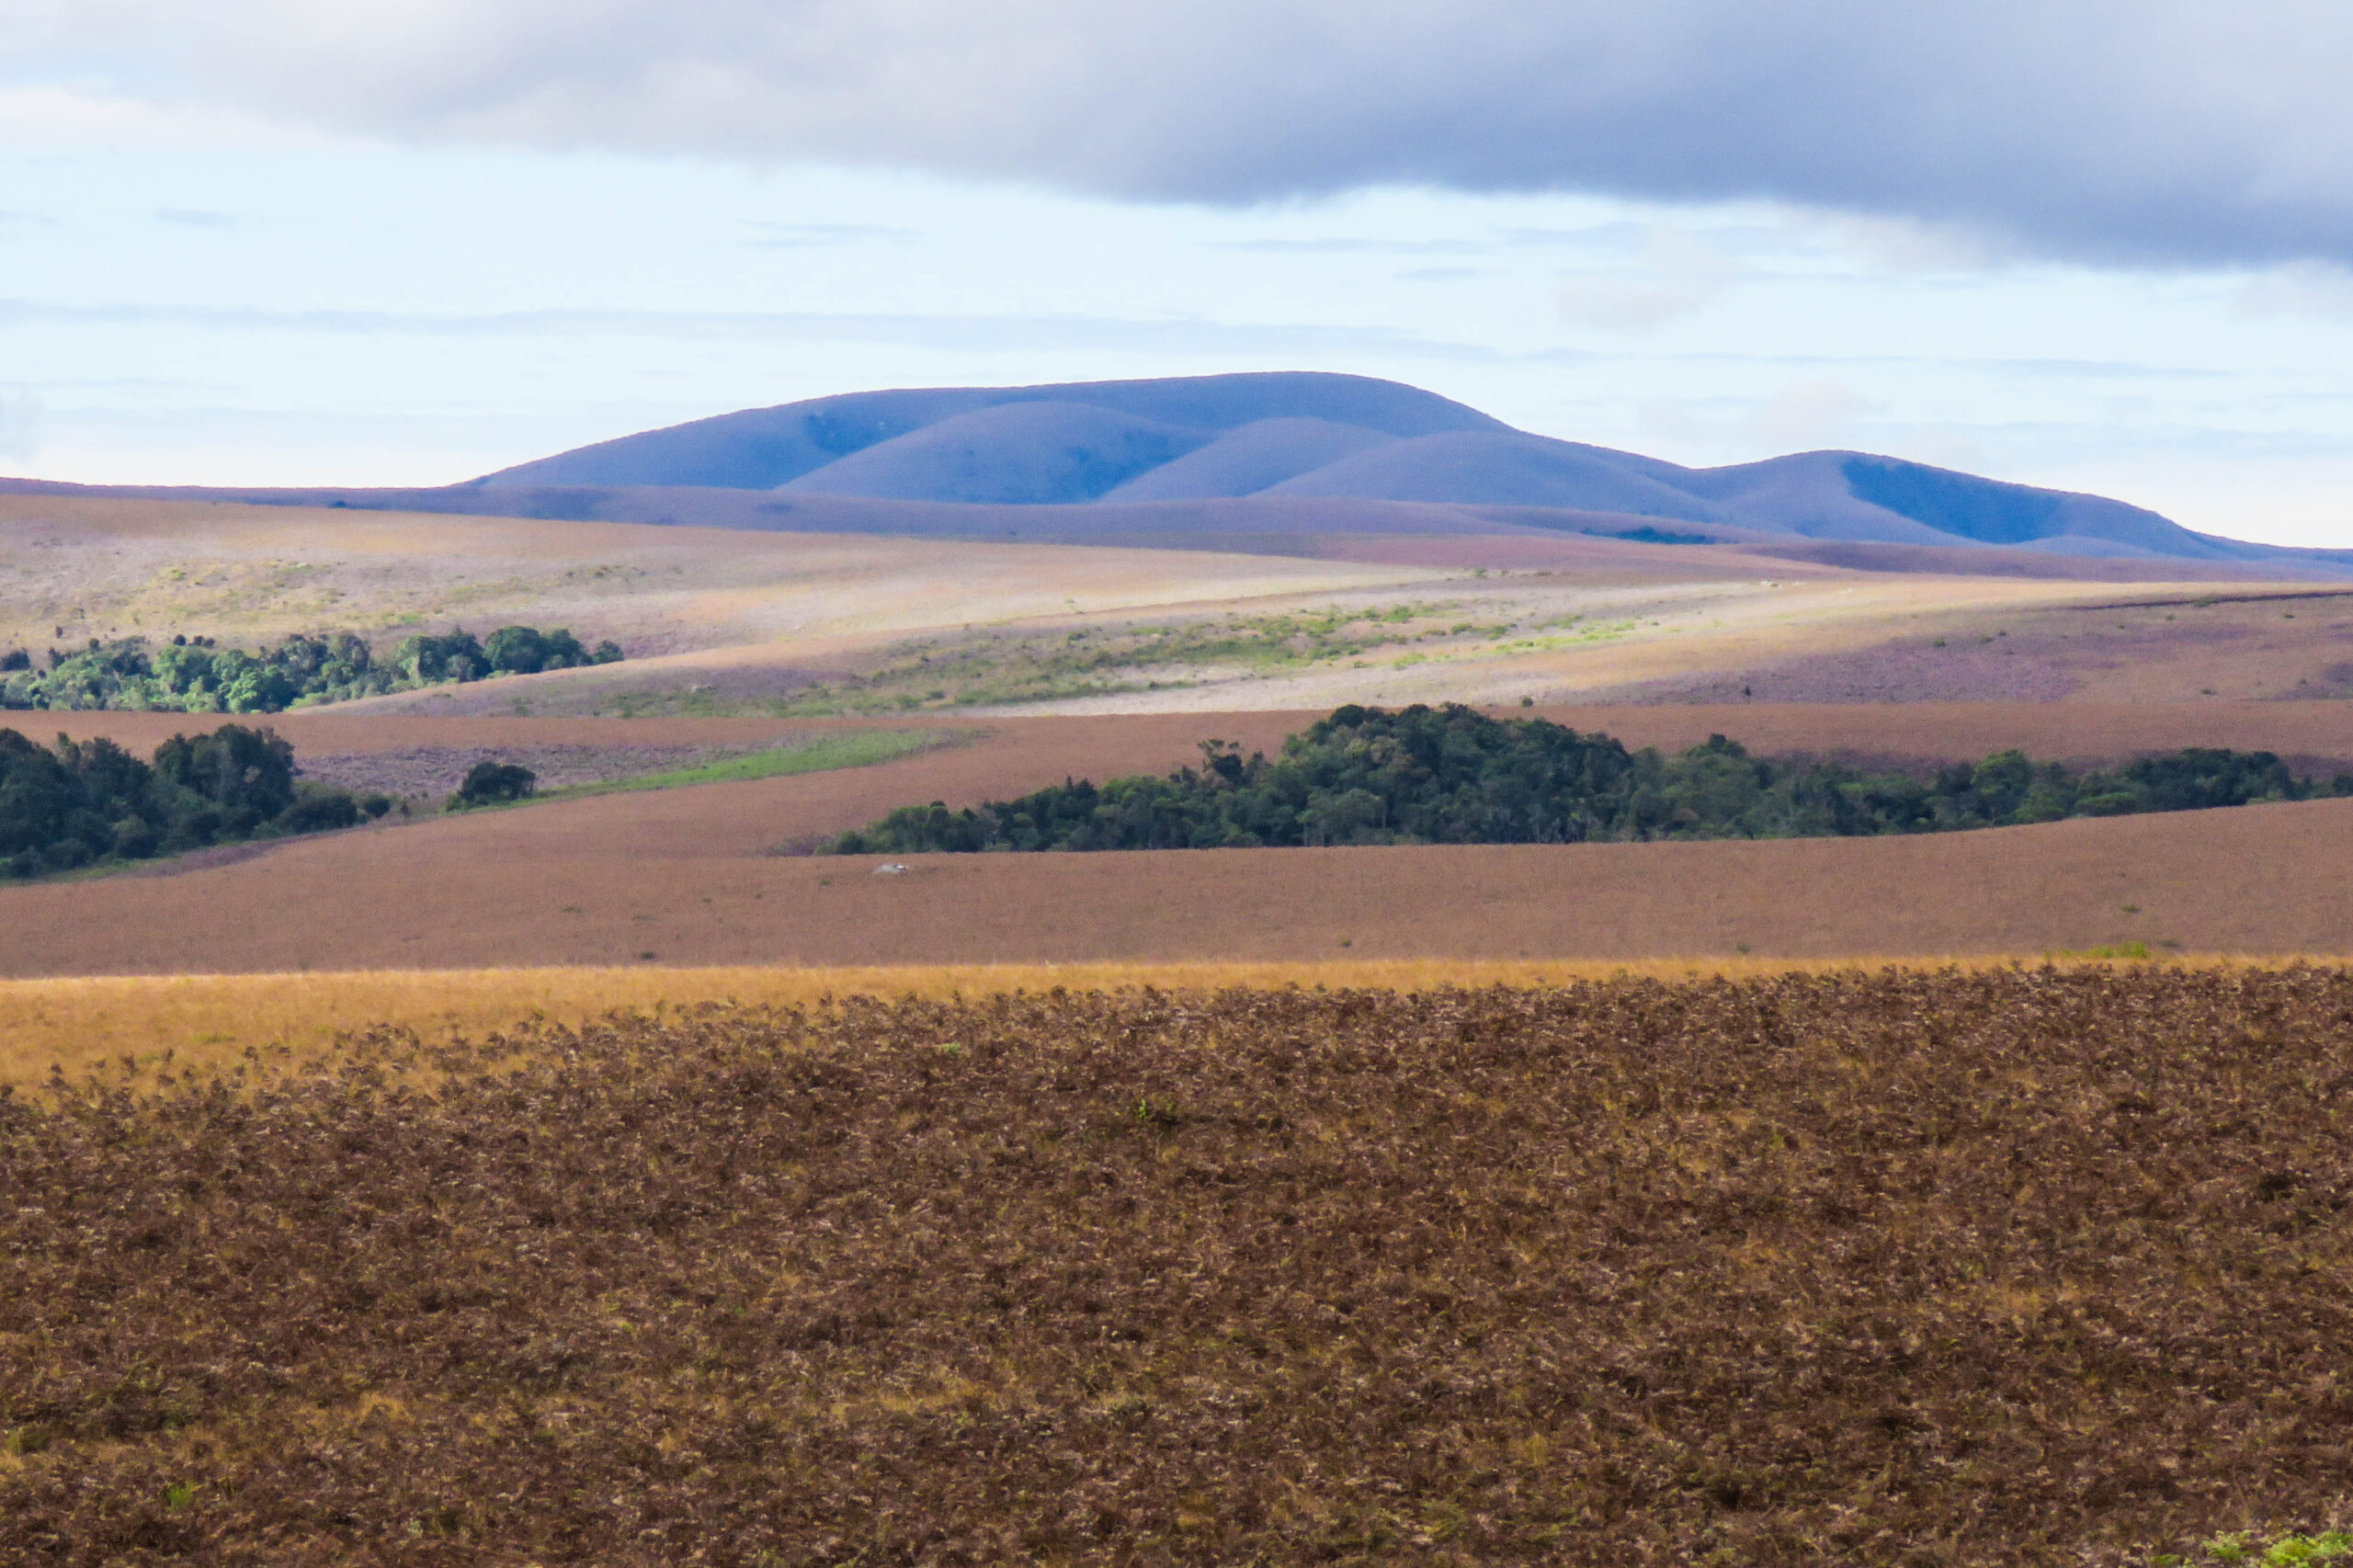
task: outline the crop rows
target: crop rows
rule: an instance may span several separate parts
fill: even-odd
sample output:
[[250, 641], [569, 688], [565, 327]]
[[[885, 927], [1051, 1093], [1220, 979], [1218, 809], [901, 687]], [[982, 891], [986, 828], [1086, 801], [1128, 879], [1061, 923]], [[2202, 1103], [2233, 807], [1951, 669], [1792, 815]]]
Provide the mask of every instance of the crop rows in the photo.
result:
[[2303, 968], [1857, 974], [1492, 991], [1124, 993], [667, 1011], [434, 1048], [381, 1030], [319, 1064], [66, 1084], [0, 1106], [0, 1562], [267, 1563], [2133, 1562], [2222, 1531], [2339, 1527], [2353, 1489], [2347, 1096], [2353, 1088], [2353, 976]]

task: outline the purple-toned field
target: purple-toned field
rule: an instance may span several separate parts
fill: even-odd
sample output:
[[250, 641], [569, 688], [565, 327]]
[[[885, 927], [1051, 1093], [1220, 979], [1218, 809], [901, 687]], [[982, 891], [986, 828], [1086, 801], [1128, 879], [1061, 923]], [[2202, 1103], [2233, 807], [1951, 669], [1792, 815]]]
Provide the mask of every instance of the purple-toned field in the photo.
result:
[[[1190, 759], [1208, 735], [1269, 749], [1305, 715], [1258, 713], [997, 721], [977, 740], [866, 768], [556, 802], [232, 850], [233, 863], [168, 862], [145, 874], [0, 889], [0, 974], [599, 964], [834, 964], [1325, 958], [1631, 958], [1740, 953], [1813, 957], [2042, 951], [2145, 941], [2154, 951], [2337, 952], [2353, 949], [2353, 801], [2321, 801], [1900, 839], [915, 858], [907, 873], [877, 876], [870, 862], [776, 853], [911, 801], [997, 799], [1068, 778], [1159, 770]], [[1721, 730], [1767, 751], [1829, 752], [1886, 759], [1972, 757], [2012, 744], [2043, 756], [2088, 761], [2201, 743], [2280, 751], [2319, 767], [2353, 767], [2353, 714], [2341, 703], [2209, 703], [2186, 705], [1995, 704], [1561, 710], [1552, 716], [1637, 743], [1685, 746]], [[479, 748], [745, 745], [827, 726], [749, 721], [449, 720], [326, 714], [290, 716], [284, 726], [306, 756], [393, 758], [467, 742]], [[176, 723], [159, 715], [61, 715], [74, 729], [151, 745]]]

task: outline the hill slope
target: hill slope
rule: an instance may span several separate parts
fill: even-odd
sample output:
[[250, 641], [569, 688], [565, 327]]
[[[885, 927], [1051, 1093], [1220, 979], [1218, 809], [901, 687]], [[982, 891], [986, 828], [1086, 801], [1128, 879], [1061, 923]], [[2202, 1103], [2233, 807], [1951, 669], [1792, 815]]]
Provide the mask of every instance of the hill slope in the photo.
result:
[[[1374, 379], [1314, 372], [1278, 372], [1016, 388], [903, 390], [846, 394], [726, 415], [608, 441], [498, 472], [474, 483], [493, 489], [551, 485], [686, 485], [765, 489], [810, 479], [821, 471], [916, 431], [985, 410], [1044, 403], [1066, 411], [1082, 408], [1193, 431], [1195, 437], [1163, 461], [1223, 433], [1267, 419], [1314, 418], [1398, 437], [1456, 430], [1506, 430], [1498, 421], [1432, 393]], [[1090, 444], [1102, 437], [1099, 426], [1042, 419], [1000, 426], [1006, 440]], [[875, 470], [870, 462], [799, 487], [827, 494], [874, 494]], [[999, 496], [969, 493], [944, 476], [919, 499], [984, 502]]]
[[1010, 388], [907, 390], [850, 394], [730, 415], [614, 440], [510, 468], [472, 482], [483, 492], [539, 491], [551, 486], [710, 487], [956, 506], [1318, 500], [1521, 507], [1658, 519], [1801, 539], [2213, 562], [2298, 560], [2303, 566], [2353, 565], [2353, 554], [2291, 551], [2197, 534], [2155, 513], [2114, 500], [1995, 481], [1892, 458], [1846, 451], [1811, 452], [1707, 471], [1518, 431], [1461, 404], [1399, 383], [1338, 374], [1287, 372]]
[[2262, 545], [2196, 533], [2156, 513], [2109, 498], [2016, 484], [1859, 451], [1814, 451], [1708, 470], [1516, 430], [1462, 403], [1394, 381], [1319, 372], [1270, 372], [1148, 381], [860, 392], [740, 412], [597, 443], [443, 488], [410, 489], [93, 486], [0, 479], [0, 494], [205, 501], [556, 519], [1317, 554], [1361, 536], [1539, 540], [1594, 534], [1676, 545], [1711, 543], [1866, 569], [2015, 575], [2136, 574], [2286, 578], [2353, 576], [2353, 551]]

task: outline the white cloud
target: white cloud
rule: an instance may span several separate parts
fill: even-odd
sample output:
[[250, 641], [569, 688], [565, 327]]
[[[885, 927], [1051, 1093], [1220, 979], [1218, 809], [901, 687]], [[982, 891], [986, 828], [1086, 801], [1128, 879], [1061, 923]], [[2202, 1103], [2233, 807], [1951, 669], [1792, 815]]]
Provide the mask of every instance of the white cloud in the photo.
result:
[[1870, 402], [1845, 384], [1834, 381], [1813, 381], [1789, 384], [1750, 409], [1745, 423], [1759, 437], [1775, 447], [1796, 449], [1816, 449], [1840, 446], [1861, 416], [1872, 408]]
[[908, 165], [1136, 198], [1248, 201], [1394, 183], [1487, 190], [1584, 189], [1680, 201], [1753, 197], [1917, 223], [2091, 260], [2181, 264], [2353, 256], [2353, 119], [2343, 112], [2342, 62], [2353, 54], [2353, 10], [2331, 0], [1142, 0], [1114, 6], [1079, 0], [0, 0], [0, 75], [19, 85], [0, 135], [65, 134], [104, 98], [26, 99], [78, 80], [165, 84], [114, 92], [169, 108], [182, 97], [293, 123], [407, 138]]
[[[332, 139], [314, 128], [224, 102], [196, 100], [159, 92], [150, 96], [75, 85], [0, 85], [0, 151], [29, 150], [188, 151], [316, 145]], [[7, 0], [0, 0], [0, 33], [6, 26]], [[6, 62], [5, 44], [0, 44], [0, 63]]]
[[1836, 245], [1868, 264], [1892, 272], [1982, 272], [2017, 258], [2017, 245], [2010, 240], [1984, 230], [1949, 222], [1931, 222], [1903, 216], [1806, 213], [1799, 216], [1799, 222], [1827, 229]]
[[2353, 272], [2339, 265], [2316, 261], [2296, 261], [2268, 270], [2249, 279], [2235, 300], [2239, 314], [2251, 317], [2305, 316], [2340, 319], [2353, 315]]
[[30, 390], [19, 388], [12, 392], [0, 391], [0, 460], [28, 461], [39, 456], [42, 448], [42, 403]]
[[1738, 269], [1702, 239], [1677, 226], [1661, 225], [1653, 229], [1634, 280], [1619, 278], [1579, 278], [1563, 282], [1560, 299], [1563, 319], [1573, 324], [1621, 332], [1646, 332], [1701, 310], [1734, 281]]
[[[1640, 399], [1633, 411], [1636, 427], [1645, 438], [1669, 443], [1703, 464], [1736, 460], [1734, 455], [1833, 448], [1845, 445], [1863, 416], [1881, 411], [1882, 405], [1834, 380], [1790, 381], [1742, 407], [1735, 399], [1713, 398], [1701, 403], [1673, 397]], [[1935, 443], [1913, 441], [1911, 448]]]

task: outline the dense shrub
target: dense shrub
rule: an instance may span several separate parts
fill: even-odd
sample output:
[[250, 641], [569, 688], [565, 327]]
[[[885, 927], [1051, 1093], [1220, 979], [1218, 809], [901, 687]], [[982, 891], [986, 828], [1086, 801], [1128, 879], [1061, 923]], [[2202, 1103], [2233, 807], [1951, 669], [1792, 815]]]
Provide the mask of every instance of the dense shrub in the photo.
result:
[[472, 766], [448, 803], [451, 809], [516, 801], [529, 798], [536, 790], [537, 776], [532, 770], [520, 765], [484, 761]]
[[593, 650], [585, 649], [570, 631], [560, 629], [547, 634], [527, 626], [507, 626], [494, 631], [483, 644], [483, 653], [493, 673], [525, 674], [619, 661], [621, 653], [617, 645], [606, 641]]
[[1279, 760], [1207, 742], [1202, 767], [1093, 784], [1080, 780], [973, 808], [906, 806], [826, 846], [837, 854], [1438, 843], [1520, 843], [1910, 834], [2306, 798], [2316, 792], [2353, 793], [2353, 777], [2322, 788], [2294, 776], [2273, 754], [2198, 748], [2081, 775], [2010, 751], [1922, 778], [1870, 774], [1831, 762], [1760, 759], [1721, 735], [1674, 757], [1532, 718], [1503, 721], [1453, 704], [1396, 710], [1346, 706], [1286, 741]]
[[0, 1561], [42, 1564], [466, 1565], [1490, 1564], [2121, 1568], [2231, 1532], [2346, 1528], [2353, 1422], [2353, 981], [2342, 970], [2185, 971], [1851, 974], [1527, 991], [1007, 996], [774, 1012], [729, 1007], [530, 1028], [446, 1051], [381, 1035], [316, 1072], [67, 1085], [0, 1110]]
[[53, 747], [42, 748], [14, 730], [0, 729], [0, 875], [21, 877], [119, 860], [132, 860], [222, 843], [349, 826], [387, 811], [392, 802], [381, 795], [359, 795], [297, 780], [291, 746], [274, 733], [231, 724], [202, 735], [176, 735], [156, 749], [152, 763], [141, 761], [108, 739], [75, 742], [61, 735]]
[[462, 630], [447, 635], [412, 635], [381, 659], [364, 640], [349, 632], [294, 636], [252, 653], [218, 646], [211, 639], [179, 637], [159, 647], [140, 637], [89, 644], [74, 652], [49, 651], [47, 669], [39, 669], [21, 649], [0, 659], [0, 708], [22, 710], [128, 710], [254, 714], [510, 673], [528, 673], [619, 661], [622, 652], [609, 641], [585, 651], [571, 632], [510, 625], [493, 632], [486, 643]]

